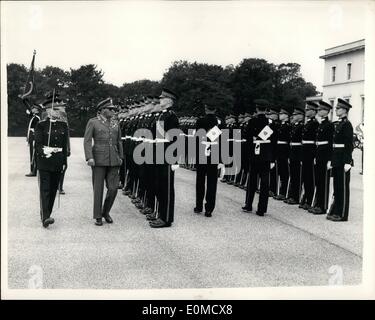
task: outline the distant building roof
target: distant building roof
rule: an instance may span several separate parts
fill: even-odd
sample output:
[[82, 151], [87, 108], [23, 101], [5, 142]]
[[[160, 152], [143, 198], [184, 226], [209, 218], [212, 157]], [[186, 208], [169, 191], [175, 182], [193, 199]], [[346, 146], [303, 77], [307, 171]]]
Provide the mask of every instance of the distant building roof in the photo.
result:
[[341, 45], [326, 49], [324, 55], [319, 57], [322, 59], [326, 59], [335, 56], [351, 52], [365, 49], [365, 39], [360, 39], [362, 40], [359, 40]]

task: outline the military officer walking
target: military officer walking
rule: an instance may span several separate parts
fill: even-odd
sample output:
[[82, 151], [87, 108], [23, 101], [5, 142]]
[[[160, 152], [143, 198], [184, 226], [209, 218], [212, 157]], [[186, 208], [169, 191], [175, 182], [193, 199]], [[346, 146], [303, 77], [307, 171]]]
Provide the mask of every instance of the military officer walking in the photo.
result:
[[350, 170], [353, 164], [352, 156], [353, 146], [353, 128], [351, 122], [347, 119], [348, 112], [352, 106], [344, 100], [339, 98], [337, 103], [336, 114], [339, 119], [335, 124], [335, 128], [333, 136], [333, 142], [332, 161], [327, 163], [328, 169], [332, 167], [333, 175], [334, 196], [334, 200], [327, 219], [337, 222], [340, 221], [347, 221], [349, 213], [350, 181]]
[[37, 105], [33, 105], [31, 108], [31, 118], [29, 122], [27, 133], [27, 142], [29, 146], [30, 160], [30, 172], [25, 176], [30, 177], [32, 177], [37, 175], [36, 157], [35, 154], [35, 129], [37, 125], [40, 120], [39, 112], [41, 108]]
[[37, 167], [39, 174], [40, 206], [40, 210], [42, 223], [45, 228], [54, 223], [54, 219], [51, 216], [58, 187], [62, 172], [66, 165], [68, 149], [68, 128], [66, 123], [58, 120], [58, 113], [53, 107], [64, 105], [63, 101], [52, 96], [51, 98], [46, 100], [43, 105], [47, 112], [47, 116], [45, 120], [39, 122], [35, 129], [35, 145], [37, 160]]
[[[89, 120], [86, 127], [84, 138], [84, 147], [85, 157], [88, 165], [92, 167], [92, 179], [94, 195], [93, 216], [96, 220], [95, 225], [102, 226], [102, 216], [108, 224], [113, 222], [109, 213], [117, 194], [119, 182], [119, 169], [122, 163], [123, 155], [123, 151], [121, 137], [121, 133], [117, 122], [112, 119], [116, 108], [113, 104], [110, 97], [98, 103], [97, 108], [100, 112], [98, 116]], [[107, 193], [103, 205], [103, 198], [104, 180], [106, 181]], [[91, 144], [94, 139], [94, 145]]]
[[328, 115], [332, 107], [329, 103], [323, 101], [319, 101], [318, 111], [318, 115], [320, 118], [320, 123], [317, 129], [316, 140], [316, 172], [315, 176], [316, 184], [316, 198], [314, 207], [309, 209], [308, 212], [315, 214], [325, 214], [327, 210], [328, 206], [329, 185], [330, 171], [327, 167], [327, 162], [331, 159], [332, 153], [332, 143], [334, 128], [333, 123], [328, 119]]
[[258, 176], [260, 180], [260, 189], [259, 200], [256, 215], [263, 216], [267, 212], [269, 193], [269, 177], [271, 166], [273, 169], [274, 163], [270, 162], [274, 159], [273, 153], [275, 148], [276, 142], [273, 136], [273, 131], [269, 126], [269, 122], [265, 115], [266, 110], [269, 105], [268, 101], [261, 99], [254, 100], [257, 114], [249, 123], [249, 129], [246, 138], [247, 142], [250, 144], [250, 174], [246, 193], [245, 206], [241, 208], [245, 212], [252, 212], [252, 205], [257, 186]]

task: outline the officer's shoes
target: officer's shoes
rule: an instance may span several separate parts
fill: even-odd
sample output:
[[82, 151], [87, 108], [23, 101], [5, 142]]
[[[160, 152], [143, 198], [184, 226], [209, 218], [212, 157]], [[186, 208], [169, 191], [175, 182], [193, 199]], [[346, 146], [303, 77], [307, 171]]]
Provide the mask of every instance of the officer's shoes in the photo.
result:
[[299, 203], [295, 200], [291, 198], [292, 199], [288, 199], [286, 203], [291, 205], [295, 205]]
[[64, 195], [65, 193], [65, 192], [62, 188], [60, 191], [59, 189], [59, 194], [60, 194]]
[[260, 216], [264, 216], [264, 212], [256, 211], [256, 215]]
[[242, 211], [245, 212], [252, 212], [252, 208], [250, 207], [244, 206], [243, 208], [242, 206]]
[[171, 223], [167, 223], [160, 219], [158, 219], [154, 221], [150, 221], [150, 227], [154, 228], [158, 228], [169, 227], [171, 226]]
[[95, 222], [95, 225], [100, 226], [102, 226], [103, 225], [102, 218], [97, 218]]
[[108, 215], [109, 216], [104, 216], [105, 221], [108, 223], [113, 223], [113, 222], [112, 218]]
[[202, 213], [202, 209], [195, 207], [194, 209], [194, 213], [198, 213], [196, 214]]
[[333, 216], [334, 215], [328, 214], [327, 213], [326, 219], [328, 220], [332, 220]]
[[317, 207], [315, 208], [309, 209], [309, 211], [310, 213], [312, 209], [313, 211], [311, 212], [315, 215], [325, 214], [325, 213], [321, 208]]
[[271, 191], [269, 191], [269, 197], [274, 197], [275, 195], [275, 193]]
[[300, 203], [298, 207], [301, 208], [302, 208], [306, 205], [304, 203]]
[[46, 228], [51, 224], [55, 223], [54, 222], [54, 219], [52, 218], [46, 218], [43, 222], [43, 227]]
[[229, 181], [225, 178], [224, 178], [220, 181], [223, 183], [227, 183]]
[[121, 183], [119, 183], [118, 188], [118, 189], [122, 189], [123, 188], [123, 184]]
[[333, 215], [331, 219], [330, 220], [335, 222], [339, 222], [348, 221], [343, 218], [339, 216]]
[[129, 196], [131, 193], [131, 191], [129, 190], [124, 190], [123, 193], [124, 195]]
[[212, 211], [206, 211], [205, 213], [205, 217], [212, 217]]
[[37, 175], [33, 173], [29, 173], [24, 175], [27, 177], [34, 177]]

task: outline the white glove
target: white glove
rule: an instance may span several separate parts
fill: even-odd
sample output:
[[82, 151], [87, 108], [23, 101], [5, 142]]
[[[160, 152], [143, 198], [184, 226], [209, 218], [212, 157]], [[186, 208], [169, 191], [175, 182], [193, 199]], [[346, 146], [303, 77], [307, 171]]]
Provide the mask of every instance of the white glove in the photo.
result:
[[43, 152], [47, 159], [48, 158], [52, 156], [52, 148], [48, 147], [43, 147]]
[[275, 165], [274, 161], [273, 163], [272, 161], [270, 164], [270, 169], [273, 169]]
[[314, 166], [316, 163], [316, 158], [314, 158]]
[[345, 164], [344, 167], [344, 171], [347, 172], [351, 169], [352, 166], [349, 164]]
[[174, 171], [178, 169], [179, 167], [179, 166], [177, 163], [176, 165], [172, 165], [171, 168], [172, 171]]
[[95, 162], [94, 159], [90, 159], [87, 161], [87, 165], [91, 166], [95, 166]]
[[218, 166], [219, 171], [220, 169], [220, 179], [223, 179], [225, 174], [225, 165], [223, 163], [219, 163]]
[[327, 164], [327, 169], [331, 169], [332, 168], [331, 164], [331, 161], [328, 161]]

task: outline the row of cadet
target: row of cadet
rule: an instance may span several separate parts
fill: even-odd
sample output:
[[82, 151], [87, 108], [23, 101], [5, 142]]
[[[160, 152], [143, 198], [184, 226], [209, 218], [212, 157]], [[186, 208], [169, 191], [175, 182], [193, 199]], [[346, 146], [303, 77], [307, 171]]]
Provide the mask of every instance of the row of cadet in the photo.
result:
[[[347, 117], [351, 105], [343, 99], [337, 100], [336, 114], [339, 120], [333, 123], [328, 118], [333, 106], [323, 101], [315, 102], [308, 102], [303, 106], [290, 107], [274, 105], [263, 99], [254, 100], [254, 106], [237, 117], [230, 113], [223, 122], [215, 115], [216, 109], [212, 106], [206, 106], [206, 115], [199, 119], [193, 116], [181, 117], [178, 122], [159, 103], [159, 97], [148, 97], [141, 101], [133, 102], [127, 107], [119, 107], [118, 117], [125, 154], [123, 163], [120, 170], [120, 187], [142, 213], [146, 214], [148, 220], [158, 219], [158, 200], [157, 193], [161, 191], [156, 177], [160, 168], [157, 164], [135, 164], [133, 157], [133, 152], [136, 146], [145, 142], [156, 142], [157, 124], [165, 111], [173, 121], [165, 124], [165, 131], [178, 127], [183, 131], [187, 141], [194, 136], [194, 130], [203, 127], [208, 130], [217, 125], [230, 130], [240, 129], [242, 139], [229, 138], [230, 150], [235, 150], [234, 144], [239, 144], [241, 149], [241, 163], [235, 164], [239, 169], [235, 174], [225, 175], [221, 181], [246, 190], [245, 205], [241, 210], [251, 212], [255, 192], [259, 192], [259, 201], [256, 213], [262, 217], [267, 211], [269, 197], [294, 205], [314, 214], [327, 214], [327, 219], [334, 221], [347, 221], [349, 212], [350, 170], [353, 164], [352, 156], [353, 146], [353, 128]], [[202, 211], [202, 201], [206, 194], [206, 216], [211, 216], [215, 206], [217, 170], [212, 172], [216, 179], [209, 178], [209, 165], [196, 164], [196, 156], [185, 152], [185, 159], [180, 160], [180, 166], [197, 172], [196, 205], [194, 211], [198, 213]], [[135, 131], [142, 128], [149, 129], [155, 138], [150, 141], [134, 136]], [[333, 202], [329, 198], [329, 179], [333, 176]], [[270, 129], [268, 139], [260, 139], [260, 135], [266, 127]], [[207, 187], [202, 186], [202, 175], [207, 177]], [[166, 177], [170, 174], [175, 174], [174, 170], [163, 173]], [[212, 113], [217, 121], [209, 121]], [[203, 124], [208, 122], [212, 123], [212, 127]], [[174, 188], [169, 182], [165, 185]]]

